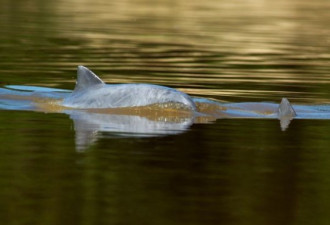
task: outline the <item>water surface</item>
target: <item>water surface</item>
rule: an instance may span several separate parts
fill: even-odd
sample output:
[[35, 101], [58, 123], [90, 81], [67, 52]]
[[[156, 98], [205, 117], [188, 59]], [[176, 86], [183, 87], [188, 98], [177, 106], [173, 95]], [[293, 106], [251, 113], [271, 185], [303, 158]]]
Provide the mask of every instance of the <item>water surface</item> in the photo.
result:
[[[282, 133], [277, 120], [223, 119], [211, 123], [195, 124], [179, 134], [150, 137], [126, 137], [114, 132], [98, 132], [96, 141], [85, 151], [76, 151], [74, 122], [65, 114], [14, 110], [0, 110], [0, 200], [0, 216], [4, 224], [328, 224], [330, 187], [329, 120], [293, 120], [288, 129]], [[222, 102], [279, 102], [282, 97], [287, 97], [295, 104], [329, 104], [330, 38], [330, 4], [327, 0], [306, 1], [296, 0], [206, 1], [136, 0], [114, 1], [18, 1], [0, 0], [0, 85], [20, 85], [67, 89], [72, 90], [75, 83], [77, 65], [86, 65], [102, 77], [107, 83], [129, 83], [138, 82], [159, 84], [176, 88], [193, 96], [212, 99]]]

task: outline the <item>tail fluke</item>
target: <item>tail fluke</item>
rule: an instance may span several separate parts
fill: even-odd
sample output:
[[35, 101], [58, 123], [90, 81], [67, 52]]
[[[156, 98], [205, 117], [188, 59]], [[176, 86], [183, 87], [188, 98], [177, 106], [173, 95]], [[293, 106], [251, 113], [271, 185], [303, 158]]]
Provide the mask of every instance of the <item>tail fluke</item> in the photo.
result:
[[282, 131], [286, 130], [288, 127], [292, 119], [297, 115], [291, 104], [287, 98], [282, 98], [282, 100], [278, 108], [278, 119], [280, 120], [280, 124]]

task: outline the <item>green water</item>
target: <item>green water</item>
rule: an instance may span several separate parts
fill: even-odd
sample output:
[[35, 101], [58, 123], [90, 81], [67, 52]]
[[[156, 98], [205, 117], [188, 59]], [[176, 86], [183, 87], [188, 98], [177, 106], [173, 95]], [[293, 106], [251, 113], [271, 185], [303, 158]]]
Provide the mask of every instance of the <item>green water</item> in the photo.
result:
[[[2, 224], [171, 224], [291, 224], [328, 224], [330, 219], [330, 149], [330, 120], [293, 120], [288, 129], [282, 133], [278, 120], [250, 119], [221, 119], [209, 124], [194, 124], [182, 133], [149, 138], [125, 137], [109, 132], [97, 132], [93, 143], [83, 151], [76, 149], [74, 123], [66, 114], [0, 110], [0, 216]], [[138, 82], [159, 84], [176, 88], [191, 95], [228, 102], [265, 101], [279, 102], [281, 97], [287, 97], [294, 103], [312, 104], [329, 103], [330, 39], [330, 4], [327, 0], [305, 1], [298, 0], [204, 1], [165, 0], [85, 1], [72, 0], [64, 1], [18, 1], [0, 0], [0, 85], [35, 85], [55, 88], [72, 89], [75, 83], [77, 65], [87, 65], [109, 83], [127, 83]]]

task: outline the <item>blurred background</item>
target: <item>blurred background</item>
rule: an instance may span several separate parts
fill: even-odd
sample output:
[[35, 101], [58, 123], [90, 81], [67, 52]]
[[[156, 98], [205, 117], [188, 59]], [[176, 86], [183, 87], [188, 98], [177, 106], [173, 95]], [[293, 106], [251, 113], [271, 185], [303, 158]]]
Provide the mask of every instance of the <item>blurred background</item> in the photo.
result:
[[11, 1], [1, 0], [0, 29], [1, 82], [13, 84], [36, 84], [59, 87], [72, 88], [74, 83], [76, 66], [80, 64], [88, 66], [109, 83], [147, 82], [166, 85], [181, 89], [193, 95], [204, 96], [226, 101], [268, 100], [276, 101], [285, 96], [297, 102], [311, 103], [328, 101], [330, 44], [329, 14], [330, 2], [323, 0], [312, 1], [284, 0], [275, 1], [263, 0], [208, 1], [134, 0], [112, 1], [98, 0], [40, 1], [36, 0], [22, 1]]
[[[231, 224], [329, 224], [330, 168], [330, 122], [326, 120], [294, 120], [287, 131], [282, 132], [277, 120], [219, 120], [211, 124], [195, 124], [184, 134], [151, 138], [125, 138], [107, 133], [98, 133], [98, 140], [84, 153], [76, 152], [74, 141], [75, 135], [72, 122], [67, 115], [32, 112], [5, 111], [0, 110], [0, 217], [3, 224]], [[176, 88], [193, 96], [203, 97], [225, 102], [267, 101], [278, 102], [283, 96], [298, 104], [327, 104], [330, 99], [330, 26], [330, 1], [326, 0], [189, 0], [60, 0], [56, 1], [34, 0], [0, 0], [0, 85], [31, 85], [69, 89], [74, 89], [77, 65], [86, 65], [108, 83], [155, 83]]]

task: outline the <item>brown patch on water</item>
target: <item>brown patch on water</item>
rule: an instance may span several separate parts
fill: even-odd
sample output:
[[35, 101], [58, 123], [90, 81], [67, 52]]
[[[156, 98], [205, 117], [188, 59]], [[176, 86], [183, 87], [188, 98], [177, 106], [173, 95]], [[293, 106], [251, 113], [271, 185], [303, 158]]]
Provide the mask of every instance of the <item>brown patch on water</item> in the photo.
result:
[[85, 111], [95, 113], [113, 114], [120, 115], [124, 115], [139, 116], [144, 117], [150, 120], [156, 121], [173, 122], [179, 122], [185, 119], [193, 117], [193, 112], [190, 110], [176, 104], [164, 103], [166, 104], [154, 104], [146, 106], [132, 107], [110, 108], [101, 108], [85, 109]]
[[36, 111], [48, 112], [51, 113], [51, 112], [55, 113], [59, 113], [66, 109], [68, 109], [67, 108], [61, 105], [62, 100], [49, 99], [43, 98], [38, 98], [34, 100], [36, 108]]
[[213, 115], [217, 115], [222, 112], [227, 110], [227, 107], [221, 106], [217, 104], [196, 102], [197, 111], [203, 113]]
[[[87, 112], [112, 114], [140, 116], [155, 121], [178, 122], [188, 118], [192, 118], [194, 116], [194, 112], [190, 109], [181, 104], [175, 103], [163, 103], [161, 104], [154, 104], [146, 106], [133, 107], [111, 108], [101, 109], [103, 108], [91, 109], [86, 109]], [[215, 121], [218, 118], [227, 118], [230, 116], [225, 112], [228, 108], [216, 104], [208, 103], [200, 103], [196, 102], [197, 111], [203, 114], [195, 118], [194, 123], [207, 123]]]

